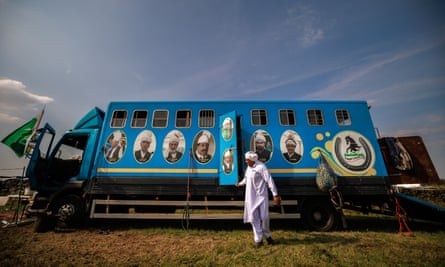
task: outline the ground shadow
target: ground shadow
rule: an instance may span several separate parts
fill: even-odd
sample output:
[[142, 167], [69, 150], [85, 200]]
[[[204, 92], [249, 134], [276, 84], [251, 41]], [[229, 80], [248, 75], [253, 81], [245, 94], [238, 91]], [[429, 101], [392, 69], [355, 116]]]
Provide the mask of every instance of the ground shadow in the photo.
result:
[[[115, 220], [97, 219], [87, 223], [84, 227], [91, 228], [117, 230], [155, 228], [166, 228], [190, 230], [224, 230], [228, 231], [233, 230], [238, 230], [251, 229], [250, 224], [244, 224], [242, 220], [225, 220], [221, 221], [213, 220], [126, 220]], [[338, 229], [335, 231], [364, 231], [385, 232], [389, 233], [398, 232], [400, 227], [398, 219], [394, 216], [380, 216], [355, 215], [351, 216], [346, 216], [347, 224], [347, 229]], [[403, 230], [407, 232], [406, 225], [413, 231], [436, 232], [445, 230], [444, 224], [434, 222], [415, 220], [407, 220]], [[311, 231], [304, 226], [301, 220], [287, 219], [282, 220], [271, 220], [271, 230], [277, 230]]]

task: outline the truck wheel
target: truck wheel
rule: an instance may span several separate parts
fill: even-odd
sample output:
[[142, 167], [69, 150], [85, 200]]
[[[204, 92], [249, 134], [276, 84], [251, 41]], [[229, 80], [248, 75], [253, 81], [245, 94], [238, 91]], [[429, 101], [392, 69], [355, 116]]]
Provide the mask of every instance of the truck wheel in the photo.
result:
[[39, 233], [43, 233], [52, 230], [55, 226], [55, 218], [46, 214], [39, 214], [37, 215], [36, 216], [36, 220], [34, 223], [34, 232]]
[[83, 206], [84, 208], [83, 202], [79, 196], [75, 195], [67, 195], [57, 200], [53, 208], [53, 213], [57, 218], [58, 222], [61, 222], [63, 227], [71, 228], [71, 227], [75, 228], [81, 226], [84, 218], [84, 211]]
[[323, 200], [307, 200], [303, 207], [302, 214], [303, 220], [305, 224], [309, 229], [317, 231], [327, 231], [334, 230], [338, 227], [339, 221], [338, 215], [335, 209], [329, 201]]

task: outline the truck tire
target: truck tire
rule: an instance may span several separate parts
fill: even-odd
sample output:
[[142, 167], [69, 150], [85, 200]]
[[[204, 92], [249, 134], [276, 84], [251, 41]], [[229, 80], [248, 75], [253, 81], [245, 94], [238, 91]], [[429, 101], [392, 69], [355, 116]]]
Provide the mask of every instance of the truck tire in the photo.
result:
[[308, 199], [304, 204], [302, 210], [302, 216], [305, 226], [311, 230], [318, 231], [329, 231], [337, 229], [339, 222], [339, 217], [337, 212], [330, 202], [328, 200], [314, 199]]
[[33, 227], [34, 232], [39, 233], [43, 233], [54, 229], [55, 225], [55, 221], [56, 221], [54, 217], [46, 214], [39, 214], [37, 215], [36, 216], [36, 220], [34, 223], [34, 229]]
[[76, 228], [81, 226], [83, 222], [84, 216], [84, 205], [82, 199], [76, 195], [72, 194], [68, 195], [62, 197], [56, 201], [54, 206], [52, 210], [54, 215], [57, 219], [58, 224], [56, 225], [65, 228]]

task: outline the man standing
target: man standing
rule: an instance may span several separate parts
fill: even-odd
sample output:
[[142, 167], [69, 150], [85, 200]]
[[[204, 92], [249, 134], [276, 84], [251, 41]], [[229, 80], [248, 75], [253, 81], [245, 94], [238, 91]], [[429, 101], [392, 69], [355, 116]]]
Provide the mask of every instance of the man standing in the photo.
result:
[[267, 189], [269, 188], [272, 193], [275, 204], [280, 206], [280, 198], [275, 184], [265, 164], [258, 160], [258, 155], [254, 152], [250, 151], [245, 154], [245, 161], [248, 166], [244, 177], [236, 186], [246, 185], [244, 213], [244, 223], [251, 223], [254, 234], [255, 247], [258, 248], [264, 243], [262, 242], [263, 234], [270, 246], [274, 244], [272, 237], [271, 239], [269, 220], [269, 208], [268, 206], [269, 198]]

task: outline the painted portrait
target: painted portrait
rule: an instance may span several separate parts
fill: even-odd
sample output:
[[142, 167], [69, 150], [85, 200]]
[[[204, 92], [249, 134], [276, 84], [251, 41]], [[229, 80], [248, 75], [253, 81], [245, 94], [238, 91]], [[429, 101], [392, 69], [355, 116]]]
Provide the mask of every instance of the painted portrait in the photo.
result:
[[108, 136], [106, 144], [104, 146], [104, 156], [107, 162], [111, 163], [115, 163], [119, 161], [123, 156], [126, 150], [127, 144], [127, 138], [124, 132], [120, 130], [117, 130], [113, 132]]
[[258, 130], [254, 132], [255, 133], [251, 136], [250, 145], [250, 150], [256, 152], [258, 156], [258, 160], [259, 160], [265, 163], [269, 161], [271, 158], [273, 154], [273, 143], [269, 133], [267, 131], [263, 130]]
[[176, 163], [181, 160], [184, 154], [185, 148], [185, 140], [184, 136], [181, 131], [175, 130], [173, 130], [168, 133], [164, 139], [163, 146], [163, 155], [165, 160], [170, 163]]
[[206, 164], [212, 160], [215, 150], [215, 141], [213, 136], [210, 132], [206, 130], [202, 130], [195, 136], [193, 144], [193, 155], [196, 161], [202, 164]]
[[287, 162], [294, 164], [299, 163], [303, 155], [304, 150], [303, 149], [303, 143], [299, 134], [296, 132], [292, 130], [286, 130], [282, 135], [280, 141], [280, 148], [282, 155]]
[[231, 139], [233, 134], [233, 120], [229, 117], [228, 117], [223, 120], [222, 131], [222, 135], [223, 139], [227, 141]]
[[140, 132], [135, 140], [133, 147], [134, 156], [135, 160], [139, 163], [146, 163], [151, 160], [155, 151], [156, 147], [156, 138], [153, 132], [149, 130], [145, 130], [141, 132]]

